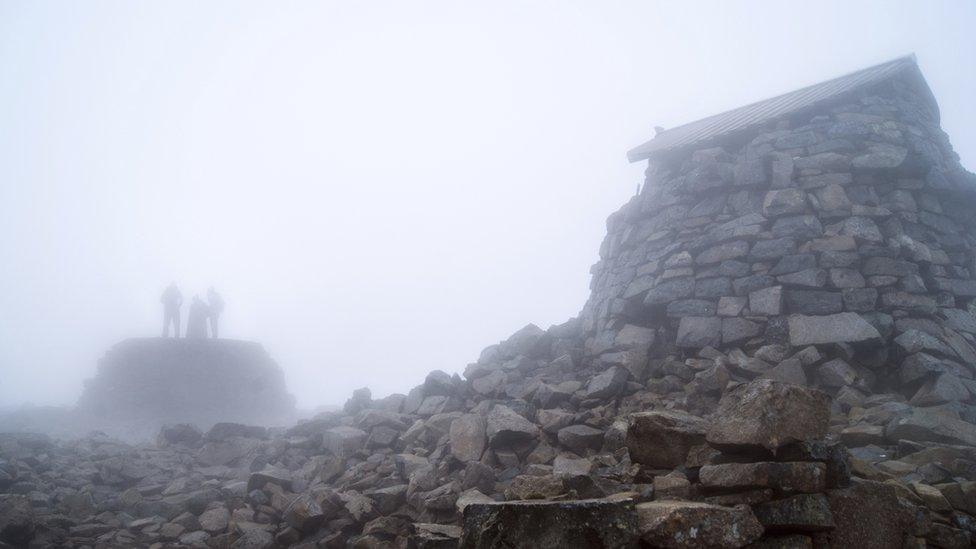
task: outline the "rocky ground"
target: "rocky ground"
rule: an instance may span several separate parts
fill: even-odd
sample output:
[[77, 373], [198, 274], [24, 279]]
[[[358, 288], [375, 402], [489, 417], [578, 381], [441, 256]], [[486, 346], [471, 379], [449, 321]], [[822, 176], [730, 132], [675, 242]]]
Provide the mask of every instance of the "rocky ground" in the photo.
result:
[[[165, 427], [154, 444], [130, 445], [96, 434], [67, 442], [29, 434], [0, 434], [0, 546], [137, 547], [634, 547], [969, 547], [976, 528], [976, 433], [957, 394], [937, 405], [944, 387], [932, 386], [927, 399], [859, 387], [856, 397], [830, 396], [813, 386], [849, 386], [856, 379], [843, 357], [848, 345], [822, 344], [796, 348], [780, 345], [721, 352], [707, 346], [694, 356], [650, 361], [644, 371], [582, 360], [583, 337], [578, 321], [543, 330], [531, 325], [489, 349], [459, 377], [436, 371], [408, 394], [373, 400], [367, 390], [358, 391], [340, 412], [324, 414], [286, 430], [221, 423], [204, 433], [189, 424]], [[618, 333], [617, 349], [650, 344], [650, 331], [626, 326]], [[918, 332], [898, 344], [916, 353], [928, 343]]]

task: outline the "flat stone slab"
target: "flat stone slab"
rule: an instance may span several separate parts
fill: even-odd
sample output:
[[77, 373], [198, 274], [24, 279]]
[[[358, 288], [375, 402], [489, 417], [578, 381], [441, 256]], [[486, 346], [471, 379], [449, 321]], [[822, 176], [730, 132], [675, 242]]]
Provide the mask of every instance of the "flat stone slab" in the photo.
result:
[[466, 506], [463, 513], [462, 535], [459, 547], [463, 549], [482, 549], [502, 547], [529, 547], [545, 549], [557, 549], [566, 547], [597, 548], [614, 548], [635, 547], [638, 539], [637, 518], [633, 501], [629, 499], [614, 498], [567, 501], [516, 501], [485, 503], [472, 503]]
[[747, 505], [728, 507], [697, 502], [675, 501], [656, 501], [637, 505], [638, 526], [642, 541], [653, 547], [674, 549], [697, 548], [736, 548], [743, 547], [757, 540], [763, 534], [763, 528]]
[[846, 342], [851, 343], [881, 339], [880, 332], [857, 313], [847, 312], [835, 314], [819, 316], [792, 315], [788, 318], [790, 343], [796, 347], [815, 344], [842, 343]]
[[756, 463], [732, 463], [702, 466], [699, 475], [701, 484], [706, 488], [723, 490], [755, 488], [770, 488], [790, 492], [815, 493], [823, 491], [826, 486], [826, 464], [811, 462], [758, 462]]

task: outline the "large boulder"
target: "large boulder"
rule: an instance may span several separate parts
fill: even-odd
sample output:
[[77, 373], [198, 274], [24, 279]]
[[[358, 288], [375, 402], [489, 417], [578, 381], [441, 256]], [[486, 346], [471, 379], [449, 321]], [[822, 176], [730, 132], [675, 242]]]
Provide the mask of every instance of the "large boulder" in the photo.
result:
[[541, 549], [561, 549], [567, 547], [590, 548], [594, 549], [635, 547], [637, 542], [637, 523], [633, 501], [626, 499], [592, 499], [569, 501], [518, 501], [468, 504], [464, 509], [462, 520], [462, 534], [459, 547], [465, 549], [485, 549], [503, 547], [531, 547]]
[[452, 421], [449, 433], [449, 438], [451, 454], [457, 459], [463, 462], [476, 461], [480, 459], [485, 449], [487, 441], [486, 434], [486, 423], [484, 418], [477, 414], [466, 414]]
[[616, 396], [623, 388], [630, 374], [627, 369], [617, 366], [613, 366], [593, 377], [589, 382], [586, 388], [585, 398], [590, 399], [607, 399]]
[[707, 426], [705, 419], [683, 412], [677, 411], [653, 411], [633, 414], [629, 416], [625, 441], [632, 461], [653, 468], [673, 468], [685, 465], [688, 454], [691, 448], [704, 443]]
[[724, 395], [707, 431], [706, 437], [709, 444], [719, 449], [730, 450], [764, 449], [773, 452], [780, 447], [793, 442], [823, 438], [827, 432], [830, 416], [830, 396], [820, 391], [768, 379], [759, 379], [734, 388]]
[[894, 486], [878, 482], [859, 480], [847, 489], [828, 491], [827, 498], [836, 528], [826, 534], [831, 547], [888, 548], [894, 549], [903, 547], [906, 537], [921, 534], [917, 529], [917, 517], [919, 510], [899, 496], [898, 491]]
[[26, 546], [34, 536], [35, 527], [33, 510], [30, 500], [27, 496], [14, 494], [0, 494], [0, 546], [7, 544], [14, 546]]
[[736, 548], [743, 547], [759, 539], [763, 532], [763, 528], [757, 520], [748, 506], [727, 507], [697, 502], [671, 501], [656, 501], [637, 505], [636, 510], [639, 530], [642, 541], [653, 547], [674, 549], [709, 548]]
[[488, 414], [486, 431], [491, 448], [502, 448], [530, 442], [539, 436], [539, 430], [537, 426], [505, 405], [495, 405]]
[[585, 425], [573, 425], [560, 429], [557, 433], [557, 439], [561, 445], [566, 447], [580, 454], [584, 454], [587, 449], [597, 450], [602, 446], [604, 437], [604, 432], [598, 429]]

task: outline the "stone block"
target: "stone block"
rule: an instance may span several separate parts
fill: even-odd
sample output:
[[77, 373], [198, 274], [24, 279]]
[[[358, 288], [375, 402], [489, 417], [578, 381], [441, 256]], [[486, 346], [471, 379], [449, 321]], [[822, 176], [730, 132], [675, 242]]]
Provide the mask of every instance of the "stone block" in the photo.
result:
[[680, 347], [695, 347], [718, 346], [721, 341], [722, 319], [715, 317], [685, 317], [680, 320], [677, 334], [676, 345]]
[[788, 320], [790, 341], [793, 346], [802, 346], [815, 344], [838, 343], [854, 343], [880, 340], [881, 336], [878, 330], [857, 313], [844, 312], [822, 316], [791, 315]]

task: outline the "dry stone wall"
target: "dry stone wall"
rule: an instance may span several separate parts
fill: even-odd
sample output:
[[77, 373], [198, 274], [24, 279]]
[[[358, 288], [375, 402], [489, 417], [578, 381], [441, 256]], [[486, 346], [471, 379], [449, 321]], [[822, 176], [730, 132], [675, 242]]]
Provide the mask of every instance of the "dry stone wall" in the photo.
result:
[[[938, 123], [937, 107], [897, 79], [840, 103], [778, 120], [769, 127], [651, 160], [643, 190], [608, 220], [608, 232], [593, 270], [592, 295], [583, 312], [587, 355], [597, 363], [624, 365], [639, 377], [667, 378], [667, 358], [695, 356], [704, 348], [743, 353], [735, 367], [760, 375], [794, 379], [810, 374], [810, 381], [853, 405], [877, 390], [901, 392], [914, 404], [927, 406], [970, 401], [974, 385], [976, 317], [972, 316], [976, 285], [974, 261], [976, 209], [974, 176], [963, 169]], [[816, 371], [783, 364], [783, 359], [810, 344], [840, 361], [819, 366]]]

